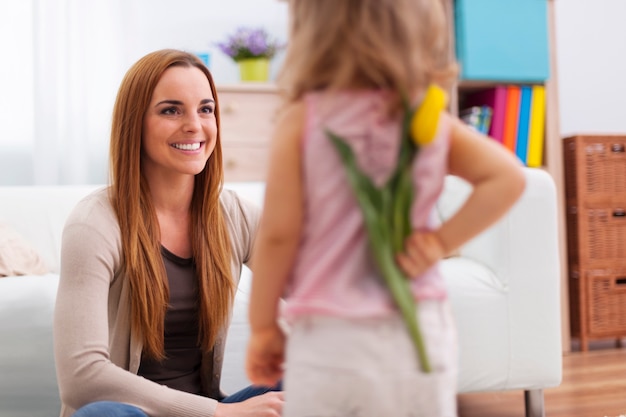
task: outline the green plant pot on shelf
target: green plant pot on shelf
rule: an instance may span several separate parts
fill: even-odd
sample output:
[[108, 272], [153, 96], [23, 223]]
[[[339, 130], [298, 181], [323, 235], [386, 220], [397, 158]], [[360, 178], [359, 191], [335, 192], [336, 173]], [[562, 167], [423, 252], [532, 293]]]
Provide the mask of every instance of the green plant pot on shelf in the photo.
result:
[[252, 58], [240, 60], [238, 62], [240, 73], [240, 80], [243, 82], [267, 82], [269, 78], [269, 59], [265, 58]]

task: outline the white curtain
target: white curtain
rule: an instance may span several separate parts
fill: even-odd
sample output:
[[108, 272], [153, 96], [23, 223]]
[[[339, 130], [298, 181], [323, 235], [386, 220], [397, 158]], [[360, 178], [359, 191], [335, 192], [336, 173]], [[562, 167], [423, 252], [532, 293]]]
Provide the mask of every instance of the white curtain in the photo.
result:
[[33, 111], [34, 93], [32, 82], [33, 74], [32, 43], [33, 36], [32, 11], [32, 3], [17, 0], [11, 5], [0, 0], [2, 6], [0, 14], [0, 78], [0, 180], [2, 184], [23, 184], [32, 182], [32, 162], [31, 153], [33, 146], [34, 115]]
[[34, 115], [33, 183], [38, 184], [68, 184], [103, 183], [108, 180], [108, 147], [112, 106], [120, 81], [128, 65], [128, 57], [133, 47], [133, 0], [33, 0]]

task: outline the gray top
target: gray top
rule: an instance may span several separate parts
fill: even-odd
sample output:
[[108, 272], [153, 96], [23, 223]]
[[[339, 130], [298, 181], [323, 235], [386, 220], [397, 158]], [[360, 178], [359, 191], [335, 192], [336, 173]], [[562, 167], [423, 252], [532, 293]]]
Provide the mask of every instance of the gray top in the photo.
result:
[[170, 297], [164, 325], [164, 348], [166, 358], [161, 361], [152, 359], [142, 356], [138, 374], [168, 387], [199, 395], [202, 391], [200, 369], [202, 357], [201, 349], [198, 342], [199, 329], [198, 312], [198, 281], [196, 276], [194, 263], [192, 258], [182, 258], [162, 247], [161, 250], [168, 280]]

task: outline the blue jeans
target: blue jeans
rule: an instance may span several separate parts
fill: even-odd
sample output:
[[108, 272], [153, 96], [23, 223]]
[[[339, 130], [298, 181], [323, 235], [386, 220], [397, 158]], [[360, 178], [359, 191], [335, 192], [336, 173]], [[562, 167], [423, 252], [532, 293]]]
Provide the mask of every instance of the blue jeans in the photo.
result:
[[138, 408], [134, 406], [122, 403], [111, 401], [98, 401], [86, 405], [78, 409], [71, 417], [148, 417], [148, 415]]
[[271, 391], [282, 391], [282, 382], [279, 382], [276, 386], [272, 387], [254, 386], [249, 386], [239, 391], [220, 400], [220, 402], [225, 403], [233, 403], [242, 402], [250, 398], [264, 394]]
[[[86, 405], [77, 410], [71, 417], [150, 417], [137, 407], [119, 402], [109, 401], [98, 401]], [[250, 398], [272, 391], [278, 391], [282, 390], [282, 384], [280, 383], [274, 387], [268, 387], [250, 386], [224, 398], [219, 402], [228, 403], [232, 403], [241, 402]]]

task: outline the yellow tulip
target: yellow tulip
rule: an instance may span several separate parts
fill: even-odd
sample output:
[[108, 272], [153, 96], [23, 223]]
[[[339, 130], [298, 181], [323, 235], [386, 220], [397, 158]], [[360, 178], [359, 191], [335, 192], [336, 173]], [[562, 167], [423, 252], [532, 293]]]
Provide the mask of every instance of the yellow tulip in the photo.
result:
[[410, 134], [417, 147], [427, 145], [433, 141], [436, 134], [439, 121], [439, 117], [441, 113], [447, 106], [447, 95], [445, 91], [436, 85], [430, 85], [426, 91], [423, 101], [416, 110], [411, 120], [410, 129]]

